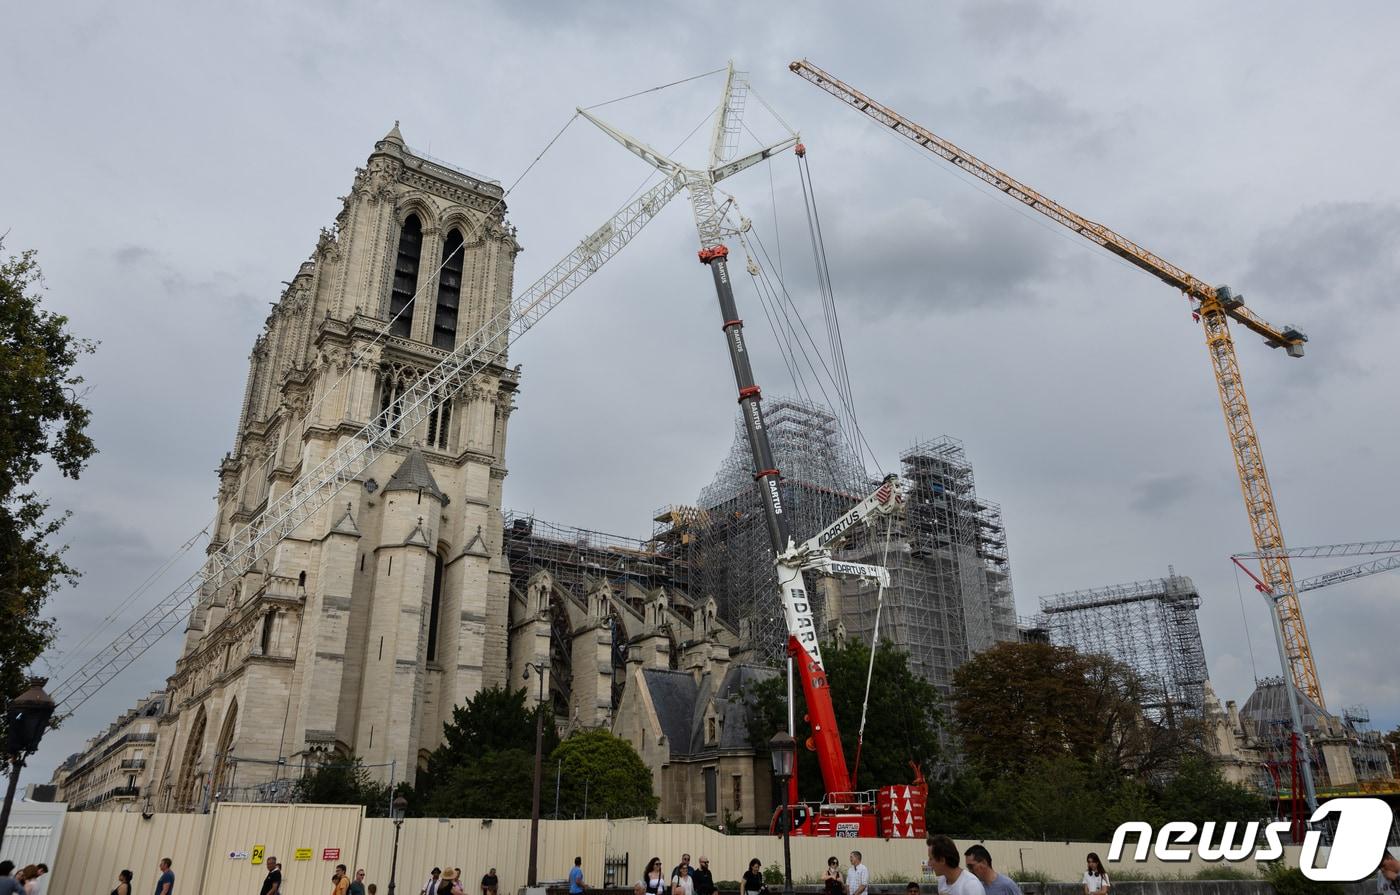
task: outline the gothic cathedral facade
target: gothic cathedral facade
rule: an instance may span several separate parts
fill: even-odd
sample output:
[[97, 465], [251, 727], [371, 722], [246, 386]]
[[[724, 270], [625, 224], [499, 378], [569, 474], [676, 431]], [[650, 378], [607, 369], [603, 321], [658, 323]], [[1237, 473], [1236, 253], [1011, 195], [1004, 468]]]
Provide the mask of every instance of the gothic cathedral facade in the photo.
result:
[[[358, 756], [380, 781], [412, 779], [457, 704], [508, 676], [510, 581], [502, 550], [501, 496], [507, 429], [520, 372], [497, 362], [476, 377], [327, 506], [240, 578], [215, 592], [203, 592], [189, 622], [162, 718], [148, 805], [154, 810], [199, 811], [215, 799], [266, 799], [323, 755]], [[510, 304], [517, 240], [506, 218], [501, 185], [410, 151], [396, 126], [377, 144], [336, 218], [276, 304], [254, 346], [235, 444], [219, 468], [218, 513], [211, 549], [259, 517], [269, 503], [398, 399], [404, 389], [456, 347], [477, 338], [487, 320]]]

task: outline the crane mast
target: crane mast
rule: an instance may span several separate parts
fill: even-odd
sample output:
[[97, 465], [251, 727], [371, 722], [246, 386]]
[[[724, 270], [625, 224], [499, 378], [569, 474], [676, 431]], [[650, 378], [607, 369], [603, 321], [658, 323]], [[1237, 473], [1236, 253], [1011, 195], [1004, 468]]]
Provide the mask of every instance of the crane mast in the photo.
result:
[[1214, 287], [1110, 229], [1081, 216], [908, 119], [805, 60], [790, 63], [790, 70], [858, 111], [968, 173], [1186, 294], [1202, 325], [1263, 580], [1275, 596], [1274, 605], [1284, 644], [1289, 675], [1296, 686], [1320, 706], [1325, 705], [1306, 629], [1269, 479], [1247, 400], [1228, 320], [1233, 320], [1264, 338], [1268, 347], [1283, 348], [1290, 357], [1301, 357], [1307, 337], [1294, 327], [1275, 328], [1244, 306], [1243, 297], [1224, 286]]

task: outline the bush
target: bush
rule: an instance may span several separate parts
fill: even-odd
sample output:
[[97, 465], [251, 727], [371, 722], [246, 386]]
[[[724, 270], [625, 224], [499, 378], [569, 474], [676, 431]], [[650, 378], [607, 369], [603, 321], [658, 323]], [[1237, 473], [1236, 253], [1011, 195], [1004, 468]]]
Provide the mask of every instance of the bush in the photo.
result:
[[764, 883], [770, 886], [776, 885], [781, 886], [784, 882], [784, 872], [782, 867], [775, 862], [764, 868], [763, 873]]
[[1196, 872], [1191, 878], [1196, 880], [1207, 881], [1251, 881], [1259, 879], [1259, 873], [1226, 864], [1221, 864], [1203, 868]]
[[1265, 877], [1272, 886], [1277, 895], [1342, 895], [1344, 889], [1338, 883], [1314, 881], [1307, 878], [1299, 869], [1277, 863], [1269, 866], [1265, 872]]

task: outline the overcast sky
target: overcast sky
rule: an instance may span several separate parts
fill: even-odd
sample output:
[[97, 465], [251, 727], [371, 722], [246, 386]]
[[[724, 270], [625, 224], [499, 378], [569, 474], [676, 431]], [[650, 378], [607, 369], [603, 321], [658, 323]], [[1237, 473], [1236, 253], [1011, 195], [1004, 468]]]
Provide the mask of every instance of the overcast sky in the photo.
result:
[[[883, 467], [913, 442], [946, 433], [964, 440], [981, 495], [1003, 503], [1018, 607], [1031, 614], [1040, 595], [1165, 575], [1169, 564], [1198, 583], [1205, 648], [1217, 692], [1243, 702], [1257, 675], [1280, 673], [1264, 602], [1236, 579], [1227, 555], [1252, 547], [1202, 334], [1178, 293], [915, 149], [786, 70], [803, 56], [1086, 216], [1106, 224], [1210, 282], [1230, 282], [1262, 317], [1309, 333], [1308, 357], [1293, 361], [1236, 328], [1241, 364], [1289, 544], [1397, 538], [1396, 283], [1400, 283], [1399, 70], [1393, 62], [1400, 7], [1376, 1], [1327, 10], [1300, 3], [1065, 4], [986, 0], [918, 6], [808, 2], [778, 13], [768, 4], [150, 4], [10, 4], [0, 16], [4, 182], [0, 215], [8, 252], [36, 248], [48, 279], [47, 305], [102, 346], [84, 365], [99, 453], [79, 483], [42, 480], [56, 506], [75, 511], [65, 535], [83, 582], [51, 603], [63, 631], [50, 662], [70, 671], [84, 656], [73, 647], [212, 515], [216, 464], [232, 444], [250, 349], [268, 311], [350, 189], [354, 171], [397, 118], [409, 145], [511, 184], [575, 109], [719, 67], [732, 57], [807, 145], [859, 417]], [[512, 351], [525, 372], [511, 425], [505, 506], [559, 523], [645, 538], [656, 506], [693, 501], [727, 453], [733, 432], [733, 387], [712, 290], [685, 203], [680, 200]], [[575, 121], [507, 200], [522, 243], [516, 286], [527, 285], [621, 205], [650, 170], [583, 121]], [[1400, 579], [1382, 575], [1306, 595], [1303, 604], [1328, 705], [1368, 704], [1377, 728], [1400, 723], [1400, 676], [1394, 674]], [[789, 154], [727, 182], [771, 250], [782, 244], [784, 273], [810, 323], [820, 325], [796, 165]], [[715, 76], [599, 109], [599, 114], [665, 151], [675, 146], [714, 109], [721, 81]], [[177, 637], [154, 649], [46, 741], [27, 778], [34, 781], [173, 670]], [[740, 264], [734, 265], [759, 380], [770, 396], [792, 387]], [[783, 133], [758, 102], [747, 119], [760, 139]], [[701, 163], [706, 127], [677, 154]]]

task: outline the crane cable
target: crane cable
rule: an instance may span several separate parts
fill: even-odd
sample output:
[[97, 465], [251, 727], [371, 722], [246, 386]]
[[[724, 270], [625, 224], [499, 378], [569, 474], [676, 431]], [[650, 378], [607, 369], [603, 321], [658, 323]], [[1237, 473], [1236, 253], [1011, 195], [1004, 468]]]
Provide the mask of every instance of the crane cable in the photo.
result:
[[[879, 628], [883, 604], [883, 594], [886, 587], [881, 582], [877, 592], [877, 602], [870, 648], [870, 654], [861, 711], [861, 718], [857, 733], [857, 739], [855, 757], [850, 777], [852, 789], [856, 789], [856, 781], [859, 769], [865, 728], [867, 720], [869, 699], [876, 654], [879, 646]], [[886, 569], [893, 524], [893, 515], [886, 515], [883, 551], [880, 566]]]

